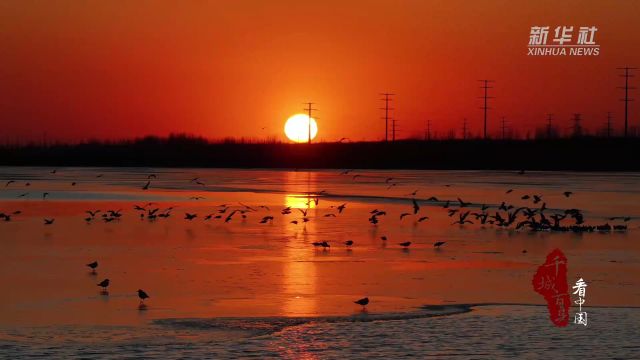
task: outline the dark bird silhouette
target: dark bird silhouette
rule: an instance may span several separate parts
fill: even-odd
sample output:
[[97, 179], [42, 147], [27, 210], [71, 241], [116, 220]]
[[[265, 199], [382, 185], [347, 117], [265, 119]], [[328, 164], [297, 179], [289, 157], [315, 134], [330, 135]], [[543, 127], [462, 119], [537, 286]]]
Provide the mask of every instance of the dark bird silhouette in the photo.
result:
[[103, 281], [97, 284], [97, 286], [99, 286], [103, 288], [103, 291], [106, 291], [107, 288], [110, 284], [110, 280], [108, 279], [104, 279]]
[[296, 220], [292, 220], [294, 221], [290, 221], [290, 223], [297, 225], [298, 223], [298, 221]]
[[522, 200], [526, 200], [530, 199], [530, 196], [529, 195], [525, 195], [521, 197]]
[[505, 193], [505, 194], [509, 194], [509, 193], [513, 192], [513, 189], [508, 189]]
[[238, 210], [234, 210], [226, 217], [224, 222], [227, 223], [231, 220], [234, 215], [234, 214], [238, 212]]
[[6, 182], [5, 187], [7, 187], [11, 184], [16, 182], [14, 180], [10, 180]]
[[574, 193], [570, 191], [566, 191], [562, 194], [566, 197], [568, 198]]
[[441, 246], [445, 244], [447, 242], [443, 241], [440, 241], [436, 242], [432, 245], [436, 248], [439, 249], [440, 247]]
[[95, 272], [95, 270], [98, 266], [98, 262], [96, 261], [93, 262], [85, 265], [92, 269], [92, 272]]
[[55, 219], [44, 219], [44, 225], [50, 225], [54, 223]]
[[408, 248], [411, 244], [411, 242], [409, 241], [407, 242], [399, 243], [399, 245], [405, 248]]
[[346, 208], [346, 203], [344, 203], [337, 207], [338, 212], [341, 213], [342, 213], [345, 208]]
[[42, 199], [45, 200], [45, 198], [50, 194], [48, 192], [44, 192], [42, 196]]
[[535, 204], [539, 203], [542, 199], [542, 196], [540, 195], [533, 195], [533, 199], [534, 199], [533, 203]]
[[400, 215], [400, 220], [402, 220], [405, 216], [412, 215], [409, 213], [403, 213], [401, 214]]
[[413, 211], [414, 214], [417, 214], [419, 212], [420, 208], [420, 207], [416, 200], [414, 199], [412, 199]]
[[197, 216], [197, 214], [195, 214], [185, 213], [185, 215], [184, 219], [191, 221], [192, 220], [196, 218]]
[[315, 247], [321, 247], [325, 249], [330, 247], [330, 244], [328, 242], [324, 241], [320, 242], [314, 242], [311, 244]]
[[347, 247], [351, 247], [354, 243], [354, 241], [350, 240], [345, 241], [344, 243]]
[[305, 218], [307, 215], [307, 213], [308, 209], [298, 209], [303, 215]]
[[381, 236], [380, 239], [384, 241], [387, 241], [388, 240], [387, 236]]
[[332, 213], [327, 213], [329, 214], [325, 214], [324, 217], [336, 217], [336, 214]]
[[387, 183], [387, 184], [392, 180], [394, 179], [391, 177], [389, 177], [385, 179], [385, 183]]
[[142, 190], [148, 190], [150, 186], [151, 182], [152, 181], [148, 181], [142, 188]]
[[367, 297], [354, 301], [354, 303], [362, 306], [363, 308], [363, 310], [365, 306], [369, 304], [370, 301], [369, 301], [368, 297]]
[[459, 214], [459, 219], [453, 223], [451, 224], [458, 224], [463, 225], [466, 223], [472, 224], [474, 223], [469, 220], [466, 220], [466, 219], [470, 213], [469, 211], [462, 213], [461, 211]]
[[139, 297], [141, 301], [141, 305], [144, 301], [144, 300], [150, 297], [144, 290], [140, 289], [137, 289], [138, 297]]
[[71, 186], [75, 186], [78, 184], [76, 182], [72, 182], [71, 185]]
[[153, 179], [151, 178], [156, 179], [157, 177], [157, 175], [153, 174], [151, 174], [146, 177], [149, 179]]
[[459, 203], [461, 208], [463, 207], [467, 207], [468, 206], [472, 204], [469, 202], [465, 202], [460, 198], [458, 197], [457, 199]]
[[425, 220], [427, 220], [430, 218], [427, 216], [422, 216], [424, 217], [420, 217], [418, 220], [418, 222], [421, 222]]
[[260, 222], [261, 223], [263, 224], [269, 222], [273, 222], [274, 217], [272, 216], [266, 216], [262, 218]]

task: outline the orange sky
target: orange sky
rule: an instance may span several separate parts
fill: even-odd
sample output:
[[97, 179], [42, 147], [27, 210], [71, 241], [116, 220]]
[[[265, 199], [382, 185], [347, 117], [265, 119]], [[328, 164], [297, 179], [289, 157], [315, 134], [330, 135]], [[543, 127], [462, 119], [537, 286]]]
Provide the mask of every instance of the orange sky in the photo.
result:
[[[586, 127], [600, 127], [610, 110], [618, 126], [622, 120], [621, 81], [615, 68], [624, 65], [640, 66], [640, 1], [477, 1], [381, 0], [265, 1], [249, 0], [207, 1], [16, 1], [0, 1], [0, 141], [40, 139], [46, 131], [48, 140], [80, 140], [90, 138], [114, 138], [185, 132], [212, 138], [282, 136], [285, 118], [302, 110], [302, 103], [310, 100], [319, 104], [319, 139], [333, 141], [342, 138], [376, 140], [385, 136], [378, 93], [389, 90], [398, 94], [395, 105], [402, 137], [422, 135], [426, 119], [431, 119], [433, 130], [441, 134], [462, 126], [462, 117], [468, 118], [471, 133], [480, 132], [482, 116], [478, 78], [496, 79], [489, 129], [497, 134], [499, 116], [506, 116], [510, 126], [523, 133], [543, 124], [546, 112], [555, 113], [560, 127], [569, 127], [572, 113], [582, 112]], [[530, 27], [534, 25], [598, 26], [596, 40], [602, 47], [598, 57], [526, 57]], [[640, 109], [631, 104], [632, 124], [638, 125]]]

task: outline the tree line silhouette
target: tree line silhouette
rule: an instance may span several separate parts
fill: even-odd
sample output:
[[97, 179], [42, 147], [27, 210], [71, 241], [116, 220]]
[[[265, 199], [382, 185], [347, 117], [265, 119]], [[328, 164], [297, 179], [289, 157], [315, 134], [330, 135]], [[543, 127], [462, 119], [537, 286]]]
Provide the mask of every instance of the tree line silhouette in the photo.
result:
[[263, 141], [230, 138], [214, 142], [201, 137], [185, 135], [173, 135], [166, 137], [151, 136], [130, 140], [108, 141], [92, 141], [73, 144], [42, 144], [8, 145], [0, 146], [0, 165], [9, 166], [115, 166], [261, 168], [360, 168], [383, 169], [471, 169], [494, 170], [594, 170], [639, 171], [640, 167], [636, 157], [640, 149], [640, 137], [618, 138], [585, 137], [573, 138], [484, 140], [480, 139], [400, 140], [393, 142], [320, 142], [309, 144], [296, 144], [279, 142], [275, 140]]

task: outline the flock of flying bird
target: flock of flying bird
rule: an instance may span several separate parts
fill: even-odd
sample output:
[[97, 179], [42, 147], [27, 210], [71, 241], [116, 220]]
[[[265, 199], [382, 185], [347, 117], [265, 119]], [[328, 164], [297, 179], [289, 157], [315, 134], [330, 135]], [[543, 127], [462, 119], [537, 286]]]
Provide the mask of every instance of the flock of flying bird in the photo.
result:
[[[433, 196], [425, 200], [417, 200], [418, 189], [409, 194], [411, 205], [409, 210], [398, 215], [401, 222], [405, 217], [412, 217], [418, 223], [429, 220], [428, 216], [421, 214], [421, 203], [436, 206], [440, 206], [446, 210], [448, 216], [455, 219], [451, 225], [460, 225], [475, 224], [520, 230], [560, 232], [599, 232], [626, 231], [630, 217], [609, 217], [609, 221], [620, 220], [624, 223], [610, 224], [587, 225], [582, 211], [574, 208], [559, 210], [548, 209], [542, 195], [535, 194], [519, 196], [520, 201], [531, 201], [531, 206], [516, 206], [504, 201], [498, 206], [482, 205], [466, 202], [458, 197], [455, 201], [447, 200], [443, 201]], [[271, 214], [271, 210], [267, 205], [253, 206], [240, 203], [238, 205], [226, 204], [219, 205], [211, 212], [202, 217], [204, 221], [219, 219], [225, 223], [232, 221], [237, 216], [247, 220], [248, 215], [264, 210]], [[160, 208], [154, 203], [148, 203], [142, 206], [134, 205], [133, 209], [137, 211], [139, 219], [153, 221], [170, 217], [175, 207]], [[302, 216], [289, 221], [292, 225], [311, 221], [308, 212], [312, 202], [317, 206], [322, 196], [327, 194], [325, 190], [315, 194], [308, 194], [307, 208], [293, 208], [289, 206], [279, 210], [282, 217], [298, 211]], [[107, 223], [119, 221], [123, 215], [123, 209], [96, 210], [86, 210], [85, 222], [89, 224], [99, 219]], [[373, 208], [368, 219], [371, 224], [377, 225], [381, 219], [388, 216], [386, 211]], [[348, 205], [344, 203], [337, 206], [331, 206], [332, 212], [322, 215], [328, 218], [340, 216]], [[11, 221], [13, 216], [21, 215], [21, 210], [8, 213], [0, 212], [0, 220]], [[153, 179], [157, 179], [157, 175], [150, 174], [141, 189], [149, 191]], [[269, 214], [262, 217], [258, 223], [265, 224], [274, 223], [275, 217]], [[327, 249], [331, 247], [328, 241], [312, 242], [313, 247]], [[383, 181], [388, 190], [398, 185], [390, 176]], [[141, 301], [140, 306], [144, 307], [144, 300], [150, 296], [140, 288], [137, 293]], [[192, 221], [198, 218], [199, 214], [186, 212], [183, 220]], [[103, 289], [103, 294], [107, 295], [106, 290], [110, 284], [109, 278], [97, 284]], [[207, 186], [199, 177], [190, 179], [189, 183], [203, 186]], [[99, 262], [95, 261], [87, 265], [94, 275]], [[367, 297], [354, 302], [364, 307], [370, 302]], [[54, 225], [55, 218], [44, 218], [44, 225]], [[343, 245], [350, 249], [354, 244], [354, 240], [346, 240]], [[408, 241], [397, 244], [406, 250], [412, 243]], [[438, 250], [446, 241], [438, 241], [432, 245]], [[561, 194], [568, 199], [574, 194], [570, 190]], [[14, 185], [16, 180], [10, 180], [5, 183], [5, 188]], [[355, 183], [362, 175], [356, 174], [351, 177]], [[345, 170], [339, 175], [348, 175], [354, 170]], [[45, 191], [42, 195], [43, 202], [50, 194]], [[201, 200], [205, 197], [195, 196], [190, 200]], [[19, 194], [18, 198], [25, 198], [29, 193]], [[381, 241], [387, 241], [387, 236], [380, 236]], [[510, 194], [515, 190], [509, 189], [504, 194]], [[27, 182], [23, 186], [30, 187], [31, 183]], [[74, 180], [70, 186], [78, 185]], [[57, 174], [54, 169], [50, 174]], [[104, 176], [99, 173], [98, 178]], [[566, 223], [572, 220], [571, 225]]]

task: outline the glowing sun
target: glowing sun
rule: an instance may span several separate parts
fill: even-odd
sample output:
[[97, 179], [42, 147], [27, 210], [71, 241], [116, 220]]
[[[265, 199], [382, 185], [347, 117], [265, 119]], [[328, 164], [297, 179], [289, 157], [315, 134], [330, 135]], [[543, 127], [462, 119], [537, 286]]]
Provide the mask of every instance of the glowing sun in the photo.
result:
[[303, 114], [297, 114], [290, 117], [286, 122], [284, 129], [286, 136], [291, 140], [298, 143], [305, 142], [309, 141], [309, 129], [310, 127], [311, 139], [313, 139], [316, 137], [318, 129], [315, 119], [311, 118], [307, 115]]

